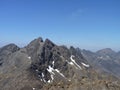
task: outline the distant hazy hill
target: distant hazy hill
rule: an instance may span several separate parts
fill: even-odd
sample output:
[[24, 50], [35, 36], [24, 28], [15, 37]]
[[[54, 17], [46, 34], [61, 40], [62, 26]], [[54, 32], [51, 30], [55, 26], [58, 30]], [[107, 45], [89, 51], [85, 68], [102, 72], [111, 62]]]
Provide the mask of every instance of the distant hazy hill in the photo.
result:
[[103, 49], [96, 52], [95, 53], [87, 50], [82, 50], [83, 57], [84, 56], [87, 60], [88, 62], [94, 66], [99, 67], [99, 69], [103, 70], [112, 74], [113, 75], [118, 76], [116, 77], [120, 78], [120, 71], [119, 73], [120, 67], [120, 53], [118, 52], [116, 52], [109, 48], [105, 48], [107, 49]]

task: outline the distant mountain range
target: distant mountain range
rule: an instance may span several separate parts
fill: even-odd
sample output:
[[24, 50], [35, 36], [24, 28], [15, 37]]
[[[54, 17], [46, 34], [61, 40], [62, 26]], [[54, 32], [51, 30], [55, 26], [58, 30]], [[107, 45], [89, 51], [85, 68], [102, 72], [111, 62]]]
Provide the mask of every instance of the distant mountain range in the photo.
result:
[[47, 38], [44, 42], [41, 37], [32, 41], [26, 46], [22, 48], [20, 48], [14, 44], [10, 44], [0, 48], [0, 90], [120, 90], [120, 83], [119, 78], [120, 74], [119, 71], [120, 63], [120, 59], [119, 52], [117, 53], [110, 49], [105, 49], [95, 52], [96, 53], [89, 51], [85, 50], [81, 50], [78, 48], [74, 48], [72, 45], [69, 49], [65, 46], [58, 46], [48, 39]]
[[119, 73], [120, 67], [120, 52], [116, 52], [109, 48], [105, 48], [107, 49], [103, 49], [96, 52], [92, 52], [87, 50], [81, 50], [82, 54], [87, 60], [90, 64], [99, 69], [102, 71], [108, 72], [109, 73], [119, 78], [120, 78], [120, 71]]

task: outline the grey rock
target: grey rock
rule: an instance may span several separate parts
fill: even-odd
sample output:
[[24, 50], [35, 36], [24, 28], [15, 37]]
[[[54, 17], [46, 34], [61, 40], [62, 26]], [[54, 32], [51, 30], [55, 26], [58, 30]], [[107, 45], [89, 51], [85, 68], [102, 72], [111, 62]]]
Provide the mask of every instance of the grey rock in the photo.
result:
[[[118, 82], [112, 83], [117, 79], [112, 76], [110, 78], [108, 75], [102, 76], [101, 73], [96, 72], [94, 65], [87, 61], [86, 57], [80, 49], [72, 47], [68, 48], [65, 46], [58, 46], [48, 39], [47, 38], [44, 42], [42, 38], [38, 38], [29, 43], [26, 47], [22, 48], [17, 47], [17, 46], [12, 44], [1, 48], [0, 51], [0, 62], [3, 61], [0, 68], [0, 84], [1, 90], [34, 90], [32, 89], [39, 90], [88, 90], [98, 90], [96, 89], [103, 90], [112, 90], [111, 87], [114, 90], [120, 89], [119, 83]], [[94, 55], [94, 59], [95, 57], [96, 59], [96, 54], [92, 53], [88, 54], [90, 58], [91, 56], [90, 55]], [[106, 61], [105, 65], [108, 64]]]

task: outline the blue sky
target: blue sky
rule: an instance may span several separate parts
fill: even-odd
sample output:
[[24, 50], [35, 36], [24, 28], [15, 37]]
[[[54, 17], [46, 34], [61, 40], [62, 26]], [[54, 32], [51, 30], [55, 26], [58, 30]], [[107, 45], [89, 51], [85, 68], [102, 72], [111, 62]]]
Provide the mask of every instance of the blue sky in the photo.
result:
[[43, 37], [43, 39], [48, 38], [50, 39], [57, 44], [63, 44], [68, 46], [73, 45], [73, 46], [92, 50], [97, 50], [103, 48], [109, 47], [115, 50], [120, 50], [120, 0], [0, 0], [0, 46], [2, 46], [9, 43], [15, 43], [20, 46], [24, 46], [25, 45], [35, 38], [39, 37]]

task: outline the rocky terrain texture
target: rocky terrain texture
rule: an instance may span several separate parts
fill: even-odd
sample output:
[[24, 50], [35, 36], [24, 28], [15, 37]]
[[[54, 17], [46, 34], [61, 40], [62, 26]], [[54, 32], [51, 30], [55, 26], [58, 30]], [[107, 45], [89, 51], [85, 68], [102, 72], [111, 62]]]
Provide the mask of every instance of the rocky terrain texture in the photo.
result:
[[[48, 39], [47, 38], [44, 42], [42, 38], [37, 38], [31, 42], [26, 46], [24, 48], [20, 48], [14, 44], [10, 44], [1, 48], [0, 49], [0, 90], [120, 90], [120, 86], [119, 79], [115, 77], [111, 74], [112, 75], [105, 73], [97, 72], [96, 69], [93, 64], [89, 63], [87, 56], [87, 54], [82, 55], [80, 50], [77, 48], [72, 47], [68, 48], [65, 46], [58, 46]], [[89, 57], [91, 57], [90, 54]]]
[[87, 50], [81, 50], [82, 54], [87, 60], [89, 63], [90, 64], [95, 67], [102, 71], [108, 72], [109, 73], [119, 78], [120, 78], [120, 71], [119, 73], [120, 67], [120, 53], [118, 52], [116, 52], [109, 48], [105, 48], [105, 49], [100, 50], [96, 52], [92, 52]]

